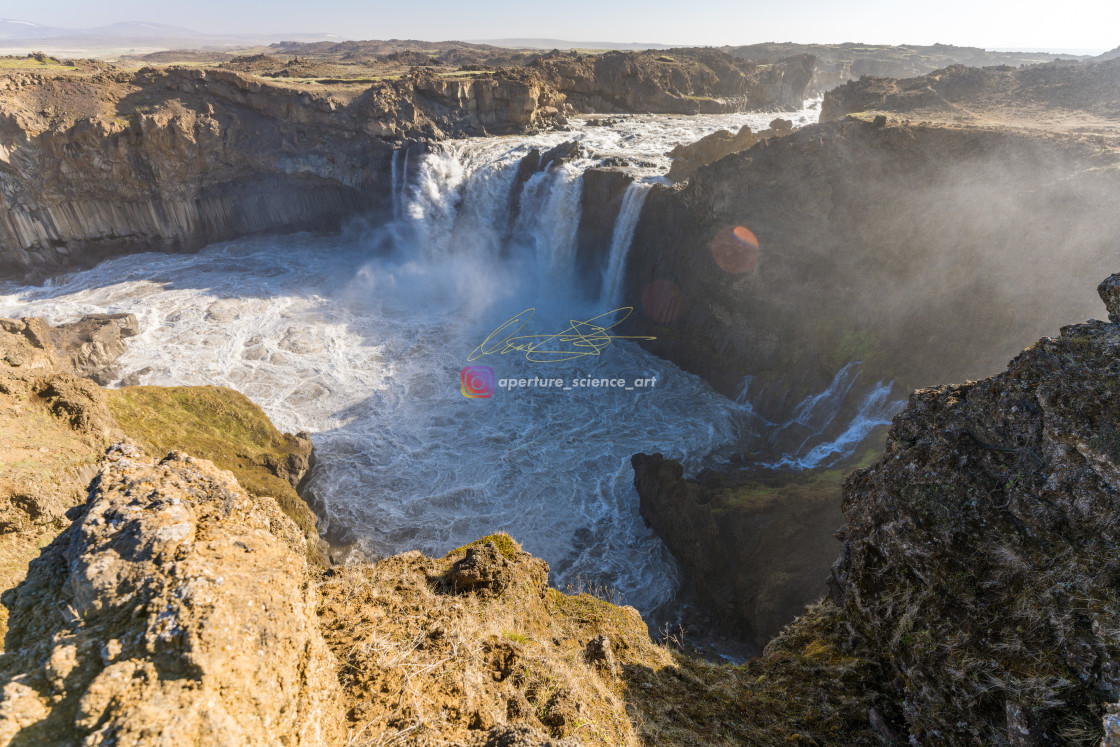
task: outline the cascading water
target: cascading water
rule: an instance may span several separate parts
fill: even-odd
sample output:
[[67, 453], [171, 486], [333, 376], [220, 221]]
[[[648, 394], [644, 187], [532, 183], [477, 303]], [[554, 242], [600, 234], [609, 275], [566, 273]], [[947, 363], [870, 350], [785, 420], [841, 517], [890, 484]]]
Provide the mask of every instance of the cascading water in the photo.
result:
[[645, 200], [650, 185], [636, 180], [629, 185], [624, 195], [619, 215], [614, 228], [607, 266], [604, 277], [601, 296], [601, 305], [613, 307], [622, 303], [626, 265], [626, 261]]
[[[506, 530], [550, 563], [559, 587], [581, 575], [619, 590], [626, 601], [646, 613], [672, 598], [677, 581], [674, 561], [638, 515], [629, 458], [638, 451], [659, 451], [695, 470], [703, 459], [729, 458], [744, 435], [768, 426], [748, 409], [715, 393], [701, 380], [621, 339], [597, 354], [545, 365], [513, 354], [466, 360], [497, 325], [530, 307], [536, 310], [522, 333], [558, 333], [573, 319], [588, 319], [619, 303], [627, 253], [649, 184], [666, 168], [665, 151], [721, 128], [764, 125], [775, 114], [710, 117], [631, 117], [611, 126], [517, 138], [496, 138], [397, 151], [391, 165], [393, 221], [375, 228], [332, 236], [251, 237], [209, 247], [196, 255], [146, 254], [117, 258], [40, 287], [18, 287], [0, 298], [0, 315], [41, 315], [56, 323], [94, 312], [137, 313], [142, 329], [121, 361], [124, 373], [151, 385], [230, 385], [257, 401], [281, 429], [311, 431], [319, 462], [309, 481], [332, 535], [351, 535], [372, 552], [387, 554], [414, 548], [435, 555], [493, 531]], [[583, 169], [614, 153], [638, 160], [638, 182], [627, 191], [611, 241], [600, 298], [587, 302], [573, 273]], [[467, 365], [489, 365], [498, 381], [539, 378], [623, 380], [623, 387], [519, 387], [481, 399], [462, 396], [460, 371]], [[535, 174], [521, 187], [519, 213], [511, 226], [510, 197], [519, 160], [533, 147], [550, 147], [572, 137], [582, 141], [585, 156]], [[889, 395], [872, 392], [861, 417], [873, 424]], [[809, 453], [792, 467], [823, 462]], [[816, 113], [786, 114], [801, 124]], [[838, 439], [830, 454], [849, 448]]]

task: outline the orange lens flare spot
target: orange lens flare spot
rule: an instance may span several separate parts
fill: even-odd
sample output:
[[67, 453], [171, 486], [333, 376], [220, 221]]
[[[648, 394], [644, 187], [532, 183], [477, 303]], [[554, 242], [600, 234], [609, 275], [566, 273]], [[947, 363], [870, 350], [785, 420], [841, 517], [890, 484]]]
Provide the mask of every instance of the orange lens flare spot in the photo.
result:
[[717, 265], [724, 271], [731, 274], [740, 274], [754, 269], [757, 265], [760, 255], [759, 243], [754, 233], [744, 226], [728, 226], [717, 233], [712, 243], [712, 255]]
[[642, 293], [641, 300], [643, 311], [653, 321], [664, 324], [670, 322], [678, 316], [683, 308], [684, 302], [684, 294], [676, 284], [664, 279], [656, 279], [646, 286]]

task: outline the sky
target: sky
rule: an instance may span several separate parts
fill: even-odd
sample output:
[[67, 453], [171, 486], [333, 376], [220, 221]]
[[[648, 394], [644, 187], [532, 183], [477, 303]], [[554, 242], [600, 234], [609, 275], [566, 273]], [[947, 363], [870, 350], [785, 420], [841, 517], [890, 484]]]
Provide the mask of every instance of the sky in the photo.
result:
[[954, 0], [935, 2], [888, 2], [884, 0], [799, 0], [795, 2], [744, 0], [558, 0], [554, 2], [499, 0], [394, 2], [346, 0], [192, 0], [185, 3], [162, 3], [149, 0], [44, 0], [28, 5], [1, 0], [0, 16], [75, 29], [123, 21], [161, 22], [211, 33], [245, 33], [324, 32], [352, 39], [418, 38], [423, 40], [525, 38], [705, 45], [744, 44], [766, 41], [899, 43], [928, 44], [937, 42], [989, 48], [1110, 49], [1120, 46], [1120, 2], [1085, 2]]

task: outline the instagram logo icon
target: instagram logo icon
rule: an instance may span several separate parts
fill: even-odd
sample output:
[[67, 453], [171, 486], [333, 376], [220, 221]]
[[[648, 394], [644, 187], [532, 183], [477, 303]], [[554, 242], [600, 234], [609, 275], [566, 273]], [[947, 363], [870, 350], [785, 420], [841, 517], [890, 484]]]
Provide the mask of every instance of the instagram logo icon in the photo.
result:
[[486, 366], [464, 367], [461, 373], [461, 391], [464, 397], [471, 398], [490, 398], [493, 392], [495, 380], [492, 368]]

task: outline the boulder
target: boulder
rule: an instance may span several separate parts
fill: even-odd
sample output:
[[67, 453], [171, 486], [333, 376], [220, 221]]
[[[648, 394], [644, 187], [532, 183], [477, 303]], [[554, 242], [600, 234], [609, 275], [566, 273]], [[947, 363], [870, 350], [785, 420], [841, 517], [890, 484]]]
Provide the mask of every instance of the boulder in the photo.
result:
[[486, 542], [485, 544], [468, 548], [464, 556], [452, 566], [449, 579], [455, 588], [466, 591], [488, 590], [498, 594], [509, 585], [512, 574], [509, 563], [494, 542]]
[[86, 315], [76, 322], [62, 324], [53, 329], [53, 338], [57, 347], [69, 356], [73, 369], [77, 374], [91, 378], [105, 386], [120, 376], [116, 362], [127, 350], [126, 339], [139, 334], [139, 325], [135, 315], [126, 313]]
[[1105, 280], [1101, 282], [1097, 289], [1099, 295], [1105, 304], [1109, 319], [1112, 323], [1120, 323], [1120, 274], [1113, 274]]

